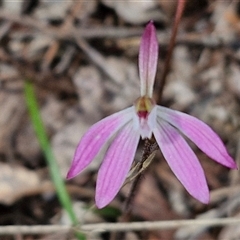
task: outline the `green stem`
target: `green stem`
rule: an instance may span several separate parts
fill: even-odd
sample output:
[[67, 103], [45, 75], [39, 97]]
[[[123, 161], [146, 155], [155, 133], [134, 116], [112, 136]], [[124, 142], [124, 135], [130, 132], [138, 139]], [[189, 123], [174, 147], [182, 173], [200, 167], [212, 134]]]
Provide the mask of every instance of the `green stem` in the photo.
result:
[[[44, 125], [41, 117], [39, 108], [35, 94], [33, 84], [26, 80], [24, 88], [25, 95], [25, 99], [30, 116], [36, 135], [47, 162], [51, 177], [55, 187], [58, 198], [62, 206], [67, 212], [70, 218], [73, 225], [77, 225], [78, 221], [73, 209], [71, 200], [66, 188], [65, 184], [61, 176], [58, 165], [56, 161], [50, 145]], [[80, 233], [76, 233], [77, 238], [80, 240], [85, 240], [86, 238], [84, 234]]]

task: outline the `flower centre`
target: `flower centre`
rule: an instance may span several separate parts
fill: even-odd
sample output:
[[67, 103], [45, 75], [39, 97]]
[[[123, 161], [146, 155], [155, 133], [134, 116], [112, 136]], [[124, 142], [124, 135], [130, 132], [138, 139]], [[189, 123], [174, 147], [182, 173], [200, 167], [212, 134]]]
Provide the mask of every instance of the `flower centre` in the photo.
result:
[[155, 103], [153, 99], [146, 96], [144, 96], [139, 98], [138, 98], [135, 103], [135, 106], [136, 112], [140, 119], [147, 119], [148, 116], [151, 111], [155, 105]]
[[145, 96], [138, 98], [135, 103], [135, 109], [136, 113], [135, 124], [136, 128], [139, 132], [141, 136], [143, 139], [148, 138], [150, 139], [152, 135], [152, 132], [155, 127], [156, 123], [156, 105], [153, 99], [148, 97], [149, 96]]

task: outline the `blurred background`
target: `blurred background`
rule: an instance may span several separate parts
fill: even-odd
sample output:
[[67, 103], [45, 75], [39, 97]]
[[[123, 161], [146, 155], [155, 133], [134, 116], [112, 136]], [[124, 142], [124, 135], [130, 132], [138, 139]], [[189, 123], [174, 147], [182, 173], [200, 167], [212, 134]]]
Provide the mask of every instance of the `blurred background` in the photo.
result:
[[[0, 213], [0, 225], [32, 225], [71, 224], [68, 215], [60, 204], [50, 175], [46, 157], [34, 129], [33, 118], [30, 118], [27, 105], [31, 105], [31, 100], [24, 92], [26, 82], [31, 83], [38, 102], [42, 119], [54, 158], [60, 169], [59, 174], [64, 180], [69, 167], [76, 147], [83, 133], [95, 122], [110, 114], [130, 106], [139, 95], [138, 54], [140, 39], [145, 25], [150, 19], [154, 20], [157, 29], [160, 49], [156, 85], [157, 89], [163, 68], [174, 19], [177, 1], [154, 0], [136, 1], [93, 0], [89, 1], [9, 0], [1, 0], [0, 5]], [[188, 0], [180, 25], [170, 69], [163, 95], [162, 105], [191, 114], [207, 123], [218, 133], [226, 145], [230, 153], [240, 166], [240, 130], [240, 5], [239, 1], [205, 0]], [[132, 220], [147, 221], [200, 218], [205, 219], [240, 216], [240, 186], [239, 171], [229, 170], [214, 162], [193, 145], [192, 146], [204, 168], [211, 193], [210, 205], [203, 205], [189, 195], [173, 174], [159, 151], [145, 174], [134, 203]], [[79, 221], [84, 223], [115, 222], [120, 215], [123, 202], [128, 193], [129, 185], [125, 186], [111, 204], [104, 211], [88, 210], [94, 203], [95, 183], [100, 162], [97, 158], [83, 173], [70, 181], [66, 181], [66, 186], [74, 205], [74, 211]], [[202, 227], [193, 225], [192, 227], [180, 227], [175, 230], [128, 232], [125, 239], [223, 239], [240, 239], [240, 229], [237, 225], [218, 227]], [[1, 239], [73, 239], [73, 235], [63, 234], [41, 234], [37, 235], [14, 233], [10, 235], [3, 235]], [[110, 239], [110, 234], [92, 234], [89, 239]], [[141, 143], [135, 161], [141, 158], [142, 145]]]

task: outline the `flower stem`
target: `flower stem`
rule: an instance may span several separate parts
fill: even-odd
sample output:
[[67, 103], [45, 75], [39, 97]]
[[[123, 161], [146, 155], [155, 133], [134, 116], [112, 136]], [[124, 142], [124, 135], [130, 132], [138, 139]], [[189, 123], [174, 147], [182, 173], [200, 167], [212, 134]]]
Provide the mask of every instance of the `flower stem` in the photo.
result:
[[[170, 63], [174, 47], [179, 24], [184, 10], [186, 1], [184, 0], [178, 0], [178, 3], [175, 18], [174, 24], [171, 37], [167, 55], [162, 76], [160, 81], [160, 85], [158, 94], [157, 103], [160, 104], [164, 87], [166, 82], [166, 77], [169, 71], [170, 67]], [[134, 198], [139, 187], [143, 174], [143, 170], [134, 180], [131, 186], [130, 193], [125, 202], [123, 209], [123, 214], [120, 218], [120, 222], [126, 222], [130, 221], [131, 215], [131, 207], [134, 200]], [[157, 143], [156, 143], [155, 139], [146, 139], [145, 142], [142, 156], [141, 161], [136, 171], [140, 171], [142, 168], [144, 163], [148, 158], [158, 147]], [[123, 239], [123, 234], [125, 233], [120, 233], [116, 236], [113, 237], [116, 239]]]
[[[152, 140], [146, 139], [144, 143], [144, 147], [142, 157], [140, 163], [136, 169], [135, 170], [136, 172], [140, 172], [141, 173], [137, 175], [132, 184], [129, 192], [129, 196], [127, 197], [123, 207], [123, 215], [120, 217], [119, 222], [129, 222], [131, 218], [132, 205], [134, 200], [134, 198], [138, 190], [143, 176], [143, 172], [145, 171], [145, 168], [143, 167], [144, 163], [150, 156], [153, 152], [159, 148], [155, 140], [156, 139], [150, 139]], [[121, 232], [113, 234], [111, 239], [124, 239], [124, 232]], [[144, 169], [143, 171], [140, 170]]]
[[160, 79], [160, 84], [158, 93], [156, 101], [159, 105], [161, 102], [162, 96], [164, 87], [166, 83], [166, 78], [170, 68], [171, 59], [174, 48], [177, 34], [179, 25], [180, 22], [185, 8], [186, 2], [185, 0], [178, 0], [178, 3], [175, 18], [174, 25], [173, 27], [170, 41], [166, 58], [164, 66], [162, 75]]
[[[131, 186], [131, 188], [129, 192], [130, 193], [127, 199], [126, 200], [124, 207], [124, 215], [126, 212], [126, 216], [123, 216], [123, 219], [126, 220], [129, 218], [131, 211], [131, 206], [137, 191], [141, 181], [143, 174], [144, 171], [142, 171], [134, 180]], [[138, 167], [135, 171], [137, 172], [141, 171], [144, 167], [143, 168], [144, 163], [150, 156], [155, 150], [159, 148], [155, 140], [156, 139], [150, 139], [152, 140], [146, 139], [144, 143], [144, 147], [142, 157], [140, 163]]]
[[[65, 185], [60, 173], [58, 165], [56, 161], [50, 145], [44, 125], [41, 117], [39, 108], [32, 83], [29, 81], [25, 81], [24, 91], [25, 95], [25, 99], [30, 116], [35, 132], [41, 148], [44, 154], [50, 173], [53, 182], [55, 187], [58, 198], [62, 206], [67, 212], [70, 218], [73, 225], [77, 225], [78, 221], [73, 209], [71, 201]], [[85, 235], [81, 233], [76, 233], [76, 237], [80, 240], [86, 240]]]

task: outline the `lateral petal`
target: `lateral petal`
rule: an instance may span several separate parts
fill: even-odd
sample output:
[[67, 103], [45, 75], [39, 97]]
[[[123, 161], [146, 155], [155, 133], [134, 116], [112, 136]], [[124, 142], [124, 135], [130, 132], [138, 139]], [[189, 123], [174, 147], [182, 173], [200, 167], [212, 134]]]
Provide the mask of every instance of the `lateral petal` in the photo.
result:
[[187, 114], [160, 106], [158, 106], [158, 117], [163, 119], [181, 131], [185, 135], [201, 149], [204, 153], [217, 162], [227, 167], [232, 168], [237, 168], [236, 164], [230, 156], [227, 151], [222, 141], [219, 137], [208, 125], [196, 118]]
[[112, 143], [106, 155], [98, 173], [96, 188], [96, 194], [95, 198], [97, 207], [102, 208], [108, 204], [116, 195], [124, 182], [132, 164], [137, 147], [140, 138], [140, 134], [133, 128], [133, 124], [129, 123], [120, 131]]
[[153, 87], [154, 82], [157, 68], [158, 52], [158, 42], [156, 34], [156, 30], [152, 21], [150, 21], [146, 27], [141, 39], [140, 47], [139, 52], [139, 68], [140, 82], [140, 86], [141, 96], [147, 95], [148, 97], [152, 97]]
[[91, 127], [84, 135], [80, 141], [75, 152], [72, 164], [69, 171], [67, 175], [67, 179], [73, 178], [89, 165], [99, 152], [104, 145], [104, 144], [108, 142], [111, 137], [129, 121], [130, 121], [134, 113], [134, 107], [130, 107], [107, 117], [98, 122]]
[[162, 120], [163, 121], [158, 121], [158, 127], [154, 129], [154, 135], [159, 146], [164, 156], [170, 167], [176, 176], [190, 194], [191, 195], [203, 203], [209, 203], [209, 192], [204, 173], [202, 168], [196, 156], [185, 140], [180, 134], [177, 130], [168, 123]]

